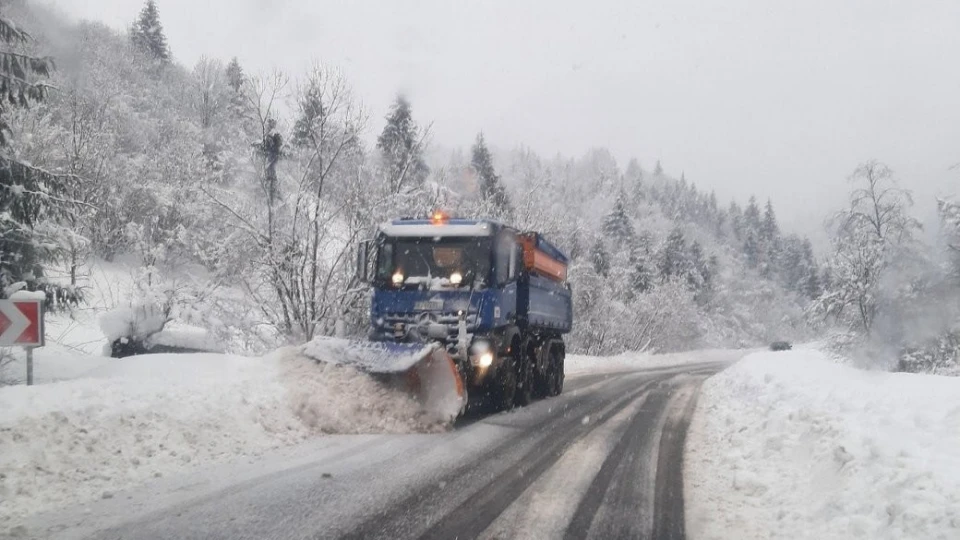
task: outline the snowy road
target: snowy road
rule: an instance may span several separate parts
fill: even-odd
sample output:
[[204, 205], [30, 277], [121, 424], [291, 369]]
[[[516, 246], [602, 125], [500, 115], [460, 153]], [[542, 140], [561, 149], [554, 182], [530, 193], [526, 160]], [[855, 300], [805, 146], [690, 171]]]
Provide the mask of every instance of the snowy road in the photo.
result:
[[654, 370], [588, 374], [570, 378], [562, 395], [512, 412], [464, 421], [452, 432], [429, 435], [337, 436], [249, 463], [232, 465], [191, 483], [180, 480], [104, 500], [75, 511], [59, 512], [55, 520], [46, 522], [44, 537], [113, 539], [194, 538], [225, 539], [308, 538], [684, 538], [682, 461], [684, 438], [700, 383], [727, 364], [706, 363]]

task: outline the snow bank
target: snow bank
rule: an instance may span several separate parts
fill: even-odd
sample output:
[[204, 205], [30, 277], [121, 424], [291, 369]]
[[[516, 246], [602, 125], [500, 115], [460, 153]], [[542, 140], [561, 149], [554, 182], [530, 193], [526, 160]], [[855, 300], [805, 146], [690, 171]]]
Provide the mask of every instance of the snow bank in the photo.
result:
[[718, 349], [716, 350], [705, 350], [680, 353], [656, 354], [629, 352], [618, 355], [602, 357], [579, 355], [567, 355], [564, 362], [564, 370], [566, 375], [575, 375], [585, 373], [620, 371], [635, 369], [646, 369], [716, 362], [732, 362], [738, 360], [746, 353], [742, 350], [730, 350]]
[[685, 467], [688, 535], [693, 540], [738, 538], [743, 539], [957, 539], [960, 533], [960, 379], [934, 376], [869, 372], [835, 364], [817, 350], [754, 354], [704, 383], [688, 438]]
[[129, 357], [92, 367], [79, 379], [29, 387], [17, 386], [0, 388], [0, 526], [26, 515], [80, 501], [112, 496], [112, 492], [164, 475], [181, 472], [193, 466], [257, 453], [325, 433], [365, 433], [430, 431], [444, 428], [419, 417], [415, 403], [404, 395], [389, 391], [351, 368], [320, 364], [301, 355], [300, 349], [287, 348], [262, 359], [218, 354], [148, 355]]

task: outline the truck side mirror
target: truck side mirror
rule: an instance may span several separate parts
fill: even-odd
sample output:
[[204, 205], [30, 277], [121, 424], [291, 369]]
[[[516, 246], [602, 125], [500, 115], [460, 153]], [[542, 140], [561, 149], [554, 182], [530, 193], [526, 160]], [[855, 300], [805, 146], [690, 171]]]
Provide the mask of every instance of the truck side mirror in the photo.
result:
[[370, 283], [369, 256], [370, 250], [372, 243], [368, 240], [359, 243], [358, 245], [356, 267], [356, 277], [363, 283]]

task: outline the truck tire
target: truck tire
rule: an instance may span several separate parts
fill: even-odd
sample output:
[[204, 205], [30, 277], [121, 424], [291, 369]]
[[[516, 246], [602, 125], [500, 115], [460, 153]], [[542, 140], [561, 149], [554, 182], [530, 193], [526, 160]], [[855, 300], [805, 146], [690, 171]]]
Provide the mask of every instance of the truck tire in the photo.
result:
[[533, 389], [535, 397], [539, 399], [548, 397], [550, 394], [552, 372], [552, 364], [553, 360], [550, 353], [550, 349], [548, 345], [542, 344], [534, 350], [538, 357], [537, 362], [538, 367], [535, 371], [535, 381]]
[[535, 351], [529, 341], [521, 346], [519, 342], [515, 342], [512, 348], [514, 352], [514, 358], [518, 359], [516, 365], [518, 374], [517, 383], [517, 389], [515, 397], [515, 402], [517, 406], [524, 406], [529, 404], [535, 399], [535, 386], [537, 381], [535, 375]]
[[494, 393], [496, 407], [500, 410], [508, 410], [514, 407], [517, 390], [517, 371], [513, 356], [514, 352], [510, 355], [504, 357], [497, 371], [496, 378], [496, 387]]
[[562, 394], [564, 379], [564, 354], [562, 345], [551, 348], [551, 354], [549, 384], [549, 396], [556, 396]]

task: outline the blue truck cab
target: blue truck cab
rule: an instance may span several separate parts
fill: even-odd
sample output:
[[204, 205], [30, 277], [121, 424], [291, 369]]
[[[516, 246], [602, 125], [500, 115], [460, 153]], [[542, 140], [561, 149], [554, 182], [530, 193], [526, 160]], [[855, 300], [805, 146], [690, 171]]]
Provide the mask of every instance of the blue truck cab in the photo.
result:
[[[504, 407], [526, 404], [534, 398], [560, 394], [563, 383], [564, 336], [572, 328], [572, 294], [564, 275], [568, 257], [537, 233], [524, 233], [494, 220], [450, 219], [439, 214], [428, 219], [398, 219], [381, 225], [374, 240], [361, 247], [362, 269], [373, 288], [370, 315], [370, 340], [402, 343], [441, 342], [456, 362], [471, 399], [486, 398]], [[530, 266], [531, 249], [563, 271], [562, 276], [541, 274]]]

